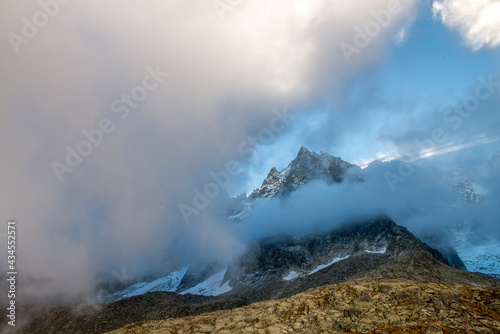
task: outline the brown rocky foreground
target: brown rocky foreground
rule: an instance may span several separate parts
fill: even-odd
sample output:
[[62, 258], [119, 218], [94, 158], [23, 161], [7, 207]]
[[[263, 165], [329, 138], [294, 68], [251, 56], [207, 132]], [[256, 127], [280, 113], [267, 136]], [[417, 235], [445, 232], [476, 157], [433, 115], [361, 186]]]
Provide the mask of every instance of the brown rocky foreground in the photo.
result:
[[500, 290], [478, 287], [439, 284], [397, 279], [392, 279], [355, 281], [315, 288], [285, 299], [265, 301], [234, 309], [208, 313], [196, 316], [158, 321], [146, 321], [132, 324], [108, 333], [116, 334], [163, 333], [313, 333], [494, 333], [500, 333]]

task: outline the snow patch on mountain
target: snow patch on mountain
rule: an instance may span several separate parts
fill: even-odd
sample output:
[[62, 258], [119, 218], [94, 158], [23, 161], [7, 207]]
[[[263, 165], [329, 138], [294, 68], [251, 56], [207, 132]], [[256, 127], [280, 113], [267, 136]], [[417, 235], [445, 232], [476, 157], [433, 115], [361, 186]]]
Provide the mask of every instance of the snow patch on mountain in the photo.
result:
[[210, 296], [216, 296], [222, 294], [231, 290], [232, 289], [229, 285], [229, 280], [222, 284], [225, 275], [227, 271], [227, 267], [226, 267], [199, 284], [180, 293], [182, 295], [186, 294], [190, 294]]
[[311, 275], [321, 270], [326, 268], [331, 265], [342, 260], [349, 258], [349, 255], [347, 255], [343, 257], [337, 257], [335, 258], [330, 262], [326, 264], [319, 265], [314, 269], [310, 272], [309, 271], [308, 275]]
[[494, 276], [500, 278], [500, 244], [497, 242], [492, 242], [480, 246], [466, 245], [457, 248], [457, 252], [469, 271], [474, 272], [478, 272]]
[[299, 275], [298, 273], [294, 271], [290, 271], [290, 272], [287, 276], [283, 277], [283, 279], [289, 281], [287, 280], [291, 280], [300, 276]]
[[150, 292], [161, 291], [171, 292], [175, 292], [180, 283], [187, 271], [189, 267], [183, 267], [180, 269], [172, 272], [168, 275], [164, 277], [159, 278], [151, 282], [139, 282], [132, 285], [121, 291], [114, 294], [115, 299], [121, 299], [143, 294]]
[[364, 251], [368, 253], [373, 253], [384, 254], [386, 251], [387, 247], [383, 247], [379, 248], [371, 247], [373, 248], [367, 249]]
[[278, 173], [277, 169], [274, 167], [272, 168], [262, 186], [260, 190], [254, 190], [250, 196], [254, 193], [259, 193], [261, 198], [270, 198], [275, 196], [285, 183], [286, 179], [290, 172], [290, 166], [287, 167]]

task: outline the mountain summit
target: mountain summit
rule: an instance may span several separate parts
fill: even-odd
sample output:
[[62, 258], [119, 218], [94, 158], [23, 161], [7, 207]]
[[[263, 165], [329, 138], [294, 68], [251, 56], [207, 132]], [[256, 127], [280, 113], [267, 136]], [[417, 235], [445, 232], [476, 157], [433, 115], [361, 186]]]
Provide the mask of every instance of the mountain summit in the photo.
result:
[[250, 199], [263, 198], [270, 198], [279, 195], [285, 195], [295, 190], [301, 185], [313, 180], [320, 179], [328, 183], [341, 182], [348, 170], [356, 166], [343, 160], [339, 157], [335, 157], [323, 152], [318, 153], [309, 151], [306, 147], [301, 147], [295, 159], [291, 161], [287, 167], [280, 171], [273, 167], [270, 171], [267, 177], [263, 182], [261, 187], [255, 190], [249, 195]]
[[346, 179], [353, 181], [362, 181], [363, 179], [360, 167], [345, 161], [338, 157], [333, 156], [321, 151], [320, 153], [313, 152], [302, 146], [298, 152], [297, 156], [289, 163], [287, 167], [278, 172], [277, 167], [272, 167], [266, 178], [263, 182], [260, 188], [254, 190], [247, 196], [241, 195], [235, 198], [227, 216], [230, 221], [239, 221], [251, 211], [253, 206], [253, 201], [260, 199], [269, 199], [275, 197], [286, 196], [298, 189], [301, 186], [315, 180], [321, 180], [329, 184], [341, 182]]

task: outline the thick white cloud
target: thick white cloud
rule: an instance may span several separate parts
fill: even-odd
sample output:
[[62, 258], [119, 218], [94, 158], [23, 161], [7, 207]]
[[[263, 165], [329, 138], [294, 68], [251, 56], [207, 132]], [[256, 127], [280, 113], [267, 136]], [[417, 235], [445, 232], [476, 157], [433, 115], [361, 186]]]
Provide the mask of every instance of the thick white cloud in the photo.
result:
[[480, 49], [484, 46], [493, 47], [500, 45], [500, 1], [496, 0], [442, 0], [433, 2], [433, 14], [440, 17], [444, 25], [451, 29], [459, 31], [469, 46], [476, 50]]
[[[2, 141], [0, 222], [17, 218], [21, 242], [19, 250], [25, 282], [37, 281], [37, 289], [22, 288], [26, 295], [76, 295], [92, 288], [91, 279], [99, 273], [108, 274], [124, 267], [129, 275], [165, 270], [179, 258], [200, 261], [209, 255], [231, 254], [238, 245], [214, 224], [186, 225], [179, 215], [178, 203], [192, 201], [194, 187], [202, 187], [209, 179], [208, 172], [223, 170], [229, 160], [242, 158], [237, 145], [269, 124], [273, 108], [295, 110], [319, 97], [325, 100], [338, 98], [340, 83], [357, 71], [382, 59], [395, 33], [412, 18], [414, 1], [392, 1], [398, 8], [364, 47], [347, 62], [339, 46], [343, 42], [353, 44], [357, 28], [365, 30], [367, 22], [377, 25], [373, 14], [388, 10], [388, 1], [319, 1], [312, 5], [309, 0], [251, 1], [221, 1], [232, 6], [221, 14], [213, 7], [214, 1], [71, 1], [54, 7], [59, 0], [35, 2], [6, 1], [0, 2], [0, 74], [0, 131], [4, 137]], [[105, 116], [117, 127], [60, 183], [50, 166], [53, 161], [64, 163], [67, 146], [74, 148], [84, 137], [81, 131], [96, 128]], [[110, 108], [113, 101], [142, 83], [147, 65], [171, 73], [123, 122]], [[35, 20], [40, 27], [34, 30], [24, 26]], [[41, 5], [49, 3], [52, 9], [43, 9]], [[175, 247], [182, 243], [189, 248]]]

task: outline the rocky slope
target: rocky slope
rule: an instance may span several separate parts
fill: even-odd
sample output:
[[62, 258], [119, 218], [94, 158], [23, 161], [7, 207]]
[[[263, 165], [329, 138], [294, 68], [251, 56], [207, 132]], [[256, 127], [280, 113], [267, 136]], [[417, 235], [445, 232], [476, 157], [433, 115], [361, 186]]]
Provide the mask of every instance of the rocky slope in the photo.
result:
[[374, 264], [389, 263], [397, 259], [403, 258], [415, 252], [421, 252], [441, 263], [449, 265], [441, 254], [420, 241], [404, 228], [395, 224], [389, 217], [380, 217], [368, 221], [348, 223], [327, 232], [311, 234], [300, 237], [293, 237], [285, 235], [262, 240], [247, 251], [238, 264], [228, 269], [227, 279], [235, 282], [234, 288], [254, 287], [265, 282], [276, 279], [283, 280], [291, 280], [297, 277], [308, 277], [320, 272], [333, 265], [340, 267], [346, 266], [361, 271], [362, 265], [354, 266], [353, 264], [365, 259]]
[[237, 309], [214, 312], [193, 317], [134, 323], [109, 334], [176, 333], [309, 333], [427, 333], [500, 333], [500, 290], [455, 285], [455, 286], [404, 280], [365, 280], [321, 287], [285, 299], [261, 302]]

